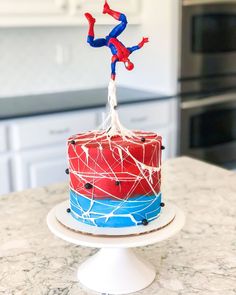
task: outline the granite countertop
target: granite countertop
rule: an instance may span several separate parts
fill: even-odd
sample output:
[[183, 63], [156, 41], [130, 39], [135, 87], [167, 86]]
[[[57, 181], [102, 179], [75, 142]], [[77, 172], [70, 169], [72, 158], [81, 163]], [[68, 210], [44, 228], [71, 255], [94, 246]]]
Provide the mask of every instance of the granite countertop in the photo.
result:
[[[96, 89], [64, 92], [47, 94], [23, 96], [0, 98], [0, 120], [4, 120], [8, 119], [47, 114], [94, 108], [104, 107], [106, 105], [108, 92], [107, 88], [100, 88]], [[117, 87], [117, 94], [120, 105], [125, 104], [136, 103], [166, 99], [172, 98], [161, 93], [155, 93], [123, 87]]]
[[[154, 265], [158, 272], [155, 282], [149, 288], [135, 294], [144, 295], [236, 295], [236, 174], [232, 172], [195, 160], [184, 157], [167, 161], [163, 166], [163, 190], [164, 198], [173, 202], [185, 211], [187, 219], [184, 229], [175, 237], [155, 245], [136, 249], [148, 260]], [[98, 250], [75, 246], [61, 240], [52, 235], [49, 231], [46, 224], [46, 216], [49, 210], [56, 204], [68, 198], [68, 190], [67, 185], [62, 184], [13, 194], [0, 198], [0, 231], [0, 294], [43, 295], [88, 295], [97, 294], [83, 288], [76, 280], [76, 272], [79, 264]]]

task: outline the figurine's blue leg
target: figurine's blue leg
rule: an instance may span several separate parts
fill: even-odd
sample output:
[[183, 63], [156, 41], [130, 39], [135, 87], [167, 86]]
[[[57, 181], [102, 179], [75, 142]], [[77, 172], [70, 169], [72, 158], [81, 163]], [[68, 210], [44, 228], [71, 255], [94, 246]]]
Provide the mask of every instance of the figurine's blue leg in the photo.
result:
[[87, 41], [92, 47], [102, 47], [106, 45], [106, 39], [102, 38], [93, 40], [95, 39], [94, 38], [93, 36], [88, 36]]
[[85, 13], [85, 17], [86, 17], [89, 23], [89, 28], [87, 42], [93, 47], [101, 47], [106, 45], [106, 40], [104, 39], [98, 39], [94, 40], [95, 35], [94, 32], [94, 25], [96, 21], [94, 17], [89, 13]]
[[109, 36], [113, 38], [117, 38], [126, 28], [127, 26], [127, 22], [128, 24], [126, 16], [124, 14], [120, 14], [119, 20], [122, 22], [114, 28], [110, 33]]

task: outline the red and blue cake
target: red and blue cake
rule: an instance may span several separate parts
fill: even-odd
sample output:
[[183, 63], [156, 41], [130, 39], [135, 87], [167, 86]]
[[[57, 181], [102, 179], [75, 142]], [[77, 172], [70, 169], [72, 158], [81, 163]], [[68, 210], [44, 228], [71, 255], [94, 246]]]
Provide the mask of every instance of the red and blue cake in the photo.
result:
[[142, 225], [146, 225], [157, 218], [162, 208], [160, 187], [161, 183], [161, 160], [162, 138], [155, 133], [139, 131], [131, 131], [123, 127], [119, 120], [117, 109], [116, 88], [115, 84], [116, 76], [116, 67], [118, 63], [123, 63], [128, 71], [134, 70], [134, 65], [130, 60], [131, 54], [140, 49], [150, 40], [145, 36], [136, 46], [125, 46], [118, 38], [127, 27], [128, 21], [124, 14], [110, 8], [106, 0], [102, 12], [109, 15], [119, 22], [109, 33], [105, 38], [95, 38], [94, 27], [96, 20], [89, 12], [85, 14], [89, 24], [87, 42], [94, 48], [108, 47], [112, 53], [111, 72], [111, 78], [108, 91], [108, 100], [110, 111], [107, 118], [104, 122], [102, 130], [84, 133], [73, 136], [68, 140], [68, 149], [69, 167], [66, 172], [70, 175], [70, 207], [67, 211], [78, 221], [91, 226], [104, 227], [126, 227]]
[[86, 133], [75, 135], [68, 140], [68, 147], [69, 167], [68, 172], [70, 176], [70, 214], [78, 221], [92, 226], [105, 227], [126, 227], [131, 226], [146, 225], [157, 218], [162, 208], [160, 187], [161, 183], [161, 160], [162, 138], [154, 133], [133, 131], [133, 137], [122, 137], [121, 135], [109, 136], [106, 131], [95, 131]]

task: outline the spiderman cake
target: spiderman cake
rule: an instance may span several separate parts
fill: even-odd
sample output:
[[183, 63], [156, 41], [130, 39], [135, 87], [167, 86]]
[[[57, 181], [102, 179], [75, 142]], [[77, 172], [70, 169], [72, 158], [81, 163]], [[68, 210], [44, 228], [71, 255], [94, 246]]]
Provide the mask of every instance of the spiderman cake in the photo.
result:
[[139, 49], [147, 42], [149, 38], [144, 38], [137, 46], [127, 47], [116, 38], [123, 32], [127, 25], [127, 20], [125, 15], [111, 9], [106, 0], [103, 12], [122, 22], [113, 29], [106, 38], [94, 39], [94, 26], [95, 20], [90, 13], [84, 14], [89, 22], [89, 32], [87, 42], [94, 47], [108, 46], [112, 52], [111, 79], [109, 84], [108, 93], [109, 114], [100, 129], [72, 136], [68, 140], [68, 162], [69, 166], [66, 172], [70, 178], [70, 207], [67, 211], [77, 221], [91, 226], [117, 228], [147, 225], [158, 217], [164, 204], [161, 200], [161, 153], [163, 149], [161, 136], [151, 132], [127, 130], [120, 122], [117, 108], [116, 89], [116, 62], [122, 62], [129, 71], [135, 67], [129, 59], [130, 54]]
[[70, 183], [70, 210], [72, 215], [76, 220], [91, 225], [102, 227], [121, 227], [141, 225], [146, 225], [151, 221], [157, 218], [160, 212], [162, 204], [160, 188], [161, 174], [160, 170], [161, 164], [161, 137], [153, 133], [141, 132], [134, 132], [134, 136], [125, 138], [119, 135], [109, 137], [106, 131], [97, 131], [84, 134], [79, 134], [69, 139], [68, 144]]

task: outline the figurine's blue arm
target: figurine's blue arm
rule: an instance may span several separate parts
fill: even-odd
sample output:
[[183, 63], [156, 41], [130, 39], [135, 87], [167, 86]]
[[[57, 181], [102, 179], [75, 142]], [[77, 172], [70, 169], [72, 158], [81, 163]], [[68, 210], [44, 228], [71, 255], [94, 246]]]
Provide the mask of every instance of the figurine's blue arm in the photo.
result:
[[142, 48], [144, 45], [144, 44], [149, 42], [149, 39], [147, 38], [143, 38], [141, 42], [137, 45], [132, 47], [127, 48], [131, 53]]
[[114, 54], [112, 58], [111, 69], [111, 79], [114, 80], [115, 80], [116, 76], [116, 65], [118, 61], [118, 57], [115, 55]]
[[137, 50], [141, 49], [141, 46], [140, 48], [137, 44], [136, 46], [126, 48], [131, 52], [131, 53]]

